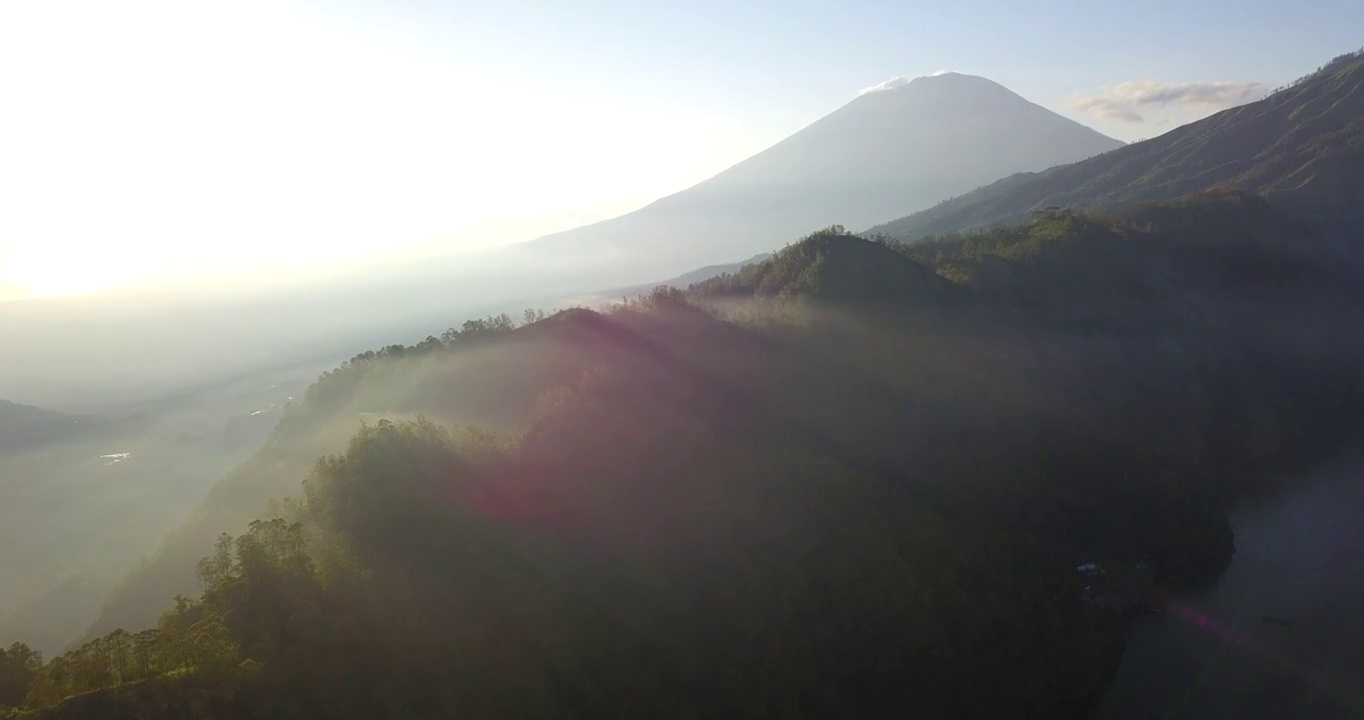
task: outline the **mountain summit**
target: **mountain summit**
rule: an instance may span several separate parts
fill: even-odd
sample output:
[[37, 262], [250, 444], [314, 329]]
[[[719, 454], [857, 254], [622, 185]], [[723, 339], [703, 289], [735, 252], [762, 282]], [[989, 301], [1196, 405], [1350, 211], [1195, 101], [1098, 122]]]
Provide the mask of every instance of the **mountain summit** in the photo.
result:
[[642, 277], [658, 277], [695, 266], [766, 252], [818, 228], [838, 224], [862, 227], [910, 212], [1016, 172], [1040, 170], [1113, 150], [1123, 144], [1033, 103], [988, 79], [953, 72], [882, 84], [766, 150], [701, 183], [621, 217], [541, 238], [528, 245], [536, 249], [591, 257], [606, 264], [627, 264]]
[[1340, 55], [1316, 71], [1263, 100], [1232, 108], [1097, 158], [1034, 173], [1017, 174], [932, 208], [871, 229], [906, 240], [1023, 221], [1030, 212], [1050, 207], [1083, 208], [1120, 208], [1218, 188], [1257, 193], [1279, 204], [1315, 209], [1358, 208], [1364, 201], [1364, 50]]

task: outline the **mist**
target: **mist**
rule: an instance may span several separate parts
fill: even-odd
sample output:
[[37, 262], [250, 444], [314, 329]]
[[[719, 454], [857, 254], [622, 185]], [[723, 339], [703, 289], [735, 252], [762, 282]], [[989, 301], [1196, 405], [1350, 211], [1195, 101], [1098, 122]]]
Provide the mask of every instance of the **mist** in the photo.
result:
[[[120, 290], [89, 295], [0, 303], [0, 398], [37, 407], [0, 408], [0, 545], [0, 637], [21, 634], [36, 648], [54, 653], [111, 617], [125, 624], [153, 624], [165, 597], [195, 593], [193, 567], [221, 532], [238, 532], [274, 499], [293, 496], [306, 469], [320, 456], [340, 451], [362, 421], [408, 418], [424, 413], [451, 424], [476, 423], [507, 429], [530, 402], [508, 407], [506, 396], [485, 389], [532, 382], [508, 374], [525, 352], [505, 347], [465, 353], [452, 363], [393, 359], [386, 383], [368, 385], [349, 408], [299, 432], [284, 426], [272, 446], [262, 446], [320, 376], [370, 348], [414, 344], [473, 318], [538, 309], [609, 305], [652, 285], [620, 289], [618, 284], [658, 279], [587, 254], [565, 258], [520, 246], [413, 262], [392, 262], [357, 272], [297, 283]], [[685, 279], [702, 279], [730, 268], [715, 265]], [[431, 394], [429, 385], [469, 390]]]
[[[469, 318], [533, 307], [571, 306], [615, 287], [658, 281], [696, 266], [662, 263], [638, 265], [588, 252], [562, 253], [518, 245], [414, 261], [391, 261], [322, 278], [293, 282], [283, 277], [267, 282], [205, 283], [199, 286], [113, 290], [87, 295], [0, 302], [0, 398], [47, 408], [80, 412], [103, 412], [123, 405], [151, 402], [229, 378], [280, 371], [300, 364], [336, 362], [367, 348], [410, 342]], [[734, 261], [735, 257], [719, 254], [715, 262]]]
[[[259, 377], [220, 382], [188, 396], [123, 407], [102, 414], [65, 415], [12, 406], [0, 409], [0, 426], [7, 415], [32, 427], [35, 412], [49, 419], [41, 436], [0, 445], [0, 624], [0, 635], [32, 637], [34, 647], [53, 653], [81, 636], [102, 600], [116, 580], [150, 553], [226, 472], [251, 454], [322, 367], [300, 365]], [[6, 441], [23, 437], [6, 433]]]

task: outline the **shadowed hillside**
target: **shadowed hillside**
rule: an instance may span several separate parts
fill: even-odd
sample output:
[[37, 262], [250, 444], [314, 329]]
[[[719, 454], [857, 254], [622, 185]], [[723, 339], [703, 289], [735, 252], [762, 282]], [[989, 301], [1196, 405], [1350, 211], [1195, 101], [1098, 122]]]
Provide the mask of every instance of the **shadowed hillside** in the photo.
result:
[[[266, 717], [380, 716], [401, 705], [408, 714], [549, 717], [806, 714], [893, 718], [912, 705], [928, 717], [1075, 717], [1093, 704], [1118, 659], [1124, 614], [1085, 605], [1072, 569], [1083, 559], [1140, 571], [1156, 589], [1206, 584], [1235, 552], [1226, 508], [1272, 485], [1268, 474], [1343, 440], [1364, 420], [1364, 342], [1356, 334], [1364, 298], [1354, 278], [1364, 267], [1359, 227], [1294, 213], [1247, 193], [1217, 192], [1113, 214], [1049, 212], [1024, 225], [912, 245], [871, 242], [830, 227], [761, 262], [682, 290], [663, 288], [608, 314], [572, 309], [516, 327], [507, 317], [476, 321], [425, 342], [361, 355], [317, 381], [258, 456], [220, 484], [206, 508], [185, 530], [157, 572], [138, 576], [106, 607], [106, 626], [146, 627], [143, 610], [176, 587], [193, 594], [161, 618], [156, 635], [107, 634], [44, 666], [27, 698], [49, 718], [83, 719], [92, 707], [143, 718], [152, 703]], [[142, 658], [116, 676], [89, 673], [120, 656]], [[288, 496], [261, 521], [245, 525], [268, 497]], [[417, 414], [492, 429], [447, 430]], [[214, 644], [183, 645], [208, 632]]]
[[1075, 208], [1128, 206], [1143, 201], [1168, 199], [1217, 187], [1259, 193], [1279, 203], [1311, 210], [1342, 209], [1357, 212], [1364, 203], [1364, 65], [1364, 57], [1357, 53], [1340, 56], [1310, 77], [1263, 100], [1233, 108], [1151, 139], [1090, 159], [1040, 172], [1015, 175], [910, 216], [874, 227], [872, 231], [910, 240], [943, 233], [1022, 221], [1031, 212], [1052, 207]]
[[[21, 644], [0, 655], [0, 697], [24, 716], [58, 720], [97, 718], [656, 717], [1083, 718], [1110, 683], [1130, 620], [1165, 596], [1214, 583], [1237, 549], [1229, 509], [1281, 487], [1304, 462], [1356, 438], [1364, 422], [1364, 227], [1356, 220], [1361, 153], [1322, 141], [1323, 171], [1291, 191], [1221, 187], [1109, 209], [1039, 208], [1015, 224], [909, 242], [857, 237], [836, 226], [812, 233], [766, 259], [679, 289], [665, 286], [602, 313], [583, 309], [476, 320], [414, 344], [365, 353], [322, 375], [284, 415], [261, 451], [226, 477], [187, 525], [115, 594], [89, 641], [44, 663]], [[1346, 57], [1286, 91], [1335, 128], [1360, 62]], [[1213, 150], [1243, 124], [1231, 123], [1195, 142], [1184, 164], [1237, 165]], [[1285, 137], [1336, 137], [1299, 113]], [[1308, 676], [1281, 679], [1305, 695], [1321, 691]], [[1096, 595], [1092, 569], [1122, 579]], [[1235, 177], [1270, 165], [1253, 159]]]
[[476, 423], [511, 433], [522, 429], [546, 391], [575, 382], [587, 369], [615, 357], [648, 351], [660, 342], [672, 347], [689, 342], [705, 343], [713, 337], [693, 338], [685, 323], [660, 326], [643, 317], [637, 333], [622, 333], [618, 327], [588, 310], [569, 310], [519, 328], [506, 316], [473, 321], [412, 346], [393, 346], [359, 355], [320, 378], [284, 416], [259, 452], [216, 484], [196, 510], [153, 556], [139, 566], [111, 593], [93, 627], [98, 635], [120, 626], [143, 626], [155, 622], [163, 597], [197, 592], [194, 564], [211, 549], [220, 532], [236, 532], [264, 512], [271, 501], [296, 494], [301, 477], [319, 456], [340, 450], [362, 423], [427, 416], [454, 425]]
[[863, 307], [883, 305], [925, 312], [939, 311], [963, 301], [963, 294], [929, 267], [877, 243], [852, 235], [841, 227], [835, 226], [811, 235], [777, 253], [769, 260], [745, 266], [732, 273], [724, 273], [691, 285], [692, 294], [711, 300], [740, 297], [779, 300], [799, 299], [837, 306], [850, 305]]
[[[99, 422], [94, 418], [70, 415], [0, 400], [0, 454], [32, 448], [66, 439], [79, 433], [94, 430]], [[85, 427], [80, 423], [85, 420]]]

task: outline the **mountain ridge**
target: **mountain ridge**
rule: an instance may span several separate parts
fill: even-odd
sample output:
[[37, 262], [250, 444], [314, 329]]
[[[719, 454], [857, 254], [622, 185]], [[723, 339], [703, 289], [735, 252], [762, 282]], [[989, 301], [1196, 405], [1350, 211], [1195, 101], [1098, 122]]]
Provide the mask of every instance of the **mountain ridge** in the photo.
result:
[[760, 262], [743, 266], [737, 272], [721, 274], [692, 285], [690, 291], [695, 296], [708, 299], [747, 297], [762, 299], [797, 299], [835, 305], [875, 306], [890, 305], [921, 310], [938, 310], [957, 299], [958, 289], [928, 266], [881, 243], [861, 238], [840, 227], [832, 227], [807, 236]]
[[1340, 56], [1314, 74], [1259, 101], [1225, 110], [1151, 139], [1124, 147], [1105, 155], [1034, 173], [1015, 174], [917, 213], [871, 227], [869, 231], [907, 240], [1022, 221], [1029, 212], [1050, 207], [1093, 208], [1126, 208], [1144, 201], [1165, 200], [1196, 192], [1220, 188], [1257, 192], [1275, 201], [1311, 209], [1357, 206], [1364, 201], [1364, 62], [1364, 54], [1352, 53]]
[[633, 284], [649, 277], [665, 277], [727, 258], [769, 252], [790, 238], [829, 225], [860, 226], [924, 206], [1016, 171], [1042, 168], [1099, 154], [1123, 146], [1120, 142], [1033, 103], [986, 78], [953, 73], [916, 79], [900, 87], [864, 93], [770, 147], [697, 184], [618, 217], [539, 238], [523, 245], [543, 252], [584, 255], [606, 262], [628, 262], [639, 277], [622, 284]]
[[69, 414], [0, 399], [0, 452], [30, 448], [69, 437], [84, 429], [78, 425], [81, 420], [93, 421], [93, 418]]
[[[474, 322], [452, 339], [367, 353], [309, 387], [296, 419], [345, 414], [382, 387], [448, 412], [461, 385], [506, 410], [508, 394], [489, 385], [523, 382], [532, 364], [551, 370], [521, 396], [530, 412], [514, 439], [473, 429], [454, 435], [427, 419], [363, 425], [338, 454], [288, 470], [305, 491], [197, 565], [205, 592], [165, 613], [141, 676], [164, 685], [144, 696], [98, 677], [67, 682], [64, 667], [126, 646], [129, 634], [118, 629], [45, 667], [28, 696], [44, 717], [83, 720], [114, 708], [136, 717], [175, 717], [167, 707], [200, 680], [241, 704], [230, 716], [298, 717], [298, 708], [327, 708], [327, 717], [374, 716], [393, 704], [392, 686], [430, 708], [479, 705], [526, 717], [595, 717], [697, 688], [699, 714], [729, 716], [818, 681], [835, 701], [802, 700], [815, 716], [837, 715], [867, 698], [867, 682], [840, 669], [896, 661], [866, 709], [934, 706], [934, 716], [1014, 716], [1022, 689], [1043, 688], [1017, 716], [1081, 716], [1120, 658], [1122, 628], [1081, 601], [1072, 560], [1099, 556], [1114, 567], [1151, 562], [1158, 587], [1182, 588], [1215, 575], [1235, 550], [1227, 503], [1253, 490], [1252, 475], [1317, 448], [1328, 433], [1353, 427], [1364, 385], [1358, 372], [1360, 291], [1347, 268], [1364, 267], [1357, 241], [1334, 246], [1328, 234], [1300, 232], [1299, 217], [1252, 194], [1227, 191], [1146, 206], [1130, 217], [1054, 211], [1020, 227], [918, 245], [878, 243], [830, 227], [739, 273], [757, 277], [733, 297], [825, 305], [793, 322], [731, 322], [688, 304], [688, 295], [665, 289], [606, 313], [570, 309], [519, 328]], [[991, 309], [1018, 308], [970, 329], [958, 314], [939, 326], [865, 311], [887, 300], [913, 304], [905, 272], [997, 298]], [[240, 668], [236, 674], [183, 673], [161, 659], [184, 638], [223, 637], [219, 644], [192, 643], [196, 667]], [[528, 694], [547, 676], [606, 678], [582, 697], [575, 682]], [[775, 657], [796, 667], [775, 686], [764, 681]], [[1044, 643], [1064, 665], [1027, 663]], [[470, 368], [477, 355], [506, 342], [519, 346]], [[1026, 617], [1001, 646], [998, 622]], [[1264, 304], [1287, 310], [1278, 322], [1264, 323]], [[723, 679], [730, 667], [750, 668], [751, 678]], [[1350, 265], [1328, 257], [1338, 247], [1352, 250]], [[418, 412], [398, 400], [388, 411]], [[960, 633], [934, 635], [948, 621]], [[1319, 282], [1334, 275], [1340, 294]]]

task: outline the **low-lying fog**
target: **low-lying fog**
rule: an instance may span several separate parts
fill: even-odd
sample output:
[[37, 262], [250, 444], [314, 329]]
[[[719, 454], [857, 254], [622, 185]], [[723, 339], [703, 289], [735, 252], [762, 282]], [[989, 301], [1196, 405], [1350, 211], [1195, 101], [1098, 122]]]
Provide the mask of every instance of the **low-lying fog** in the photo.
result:
[[666, 277], [665, 267], [635, 266], [511, 247], [418, 263], [392, 264], [320, 280], [115, 291], [88, 295], [0, 303], [0, 400], [37, 407], [0, 406], [0, 543], [0, 637], [20, 637], [50, 654], [82, 636], [112, 586], [136, 567], [202, 502], [209, 489], [260, 447], [288, 404], [322, 373], [358, 353], [397, 343], [411, 344], [471, 318], [526, 309], [600, 305]]

